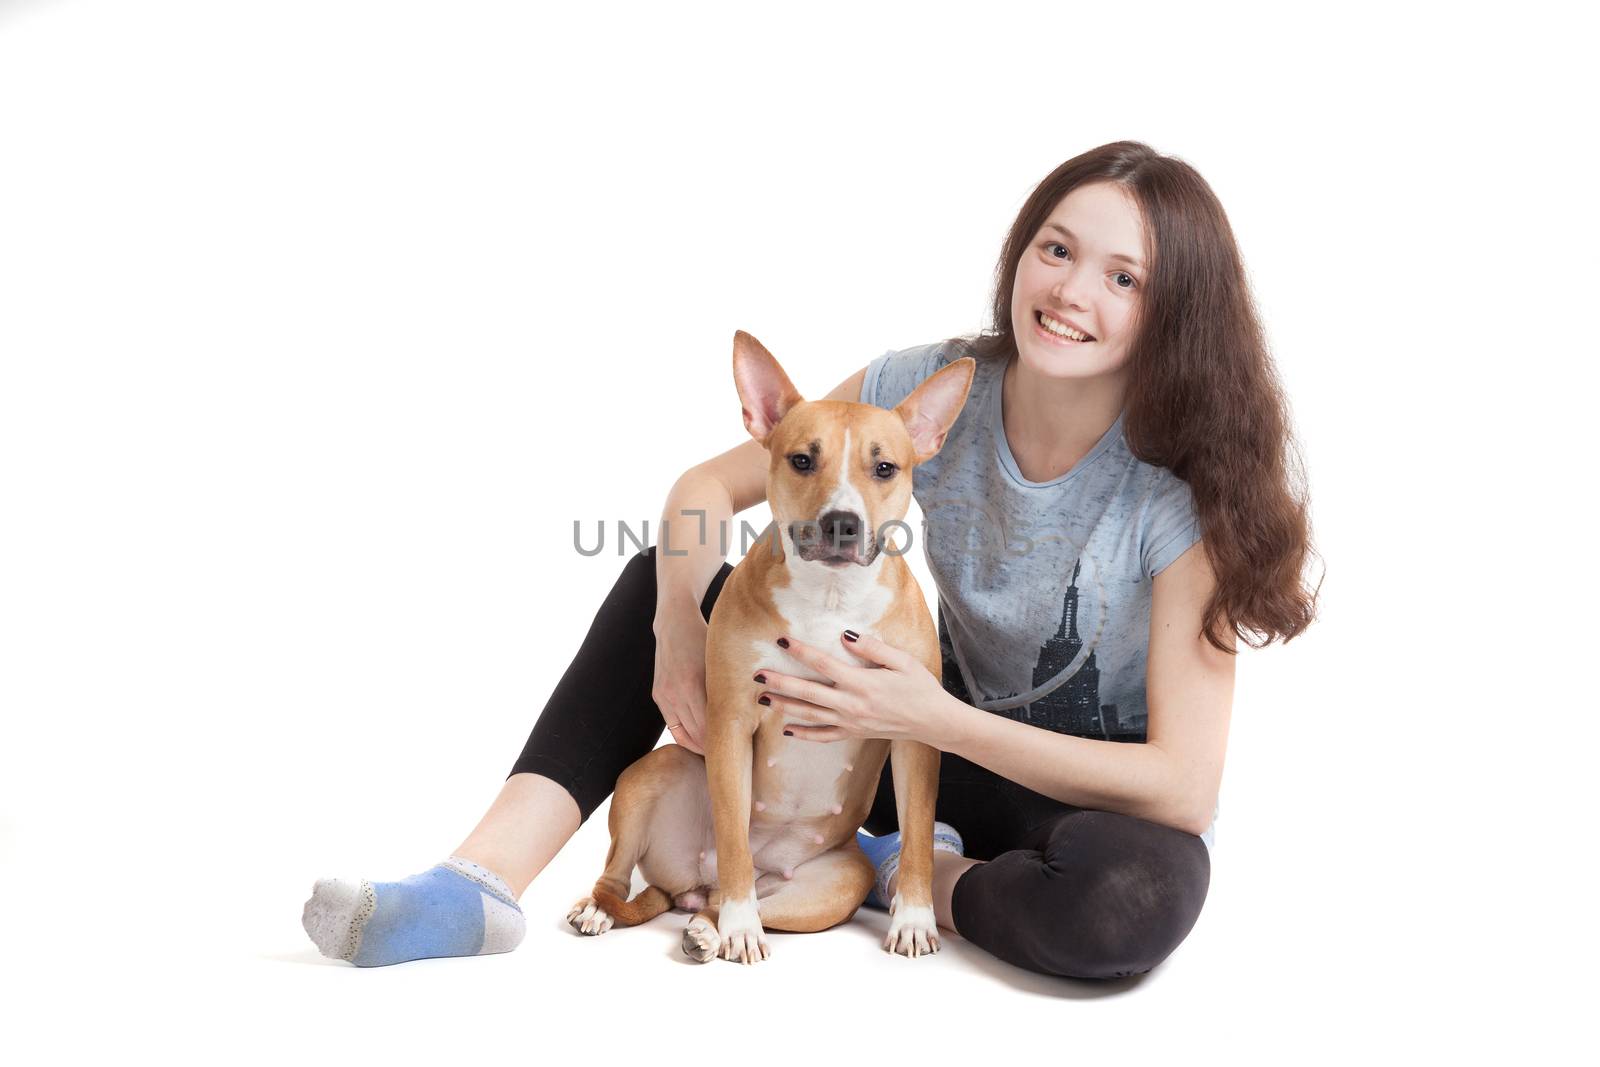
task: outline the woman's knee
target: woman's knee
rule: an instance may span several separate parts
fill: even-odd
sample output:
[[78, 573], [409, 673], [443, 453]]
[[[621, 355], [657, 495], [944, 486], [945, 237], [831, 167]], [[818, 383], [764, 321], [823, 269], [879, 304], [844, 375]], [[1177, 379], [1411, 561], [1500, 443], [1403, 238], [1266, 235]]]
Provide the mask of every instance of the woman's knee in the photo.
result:
[[1209, 885], [1209, 856], [1204, 843], [1191, 834], [1134, 817], [1102, 811], [1082, 811], [1064, 819], [1046, 843], [1042, 859], [1051, 870], [1074, 872], [1063, 891], [1073, 894], [1080, 919], [1069, 929], [1060, 929], [1052, 947], [1062, 973], [1077, 973], [1084, 977], [1113, 978], [1146, 972], [1167, 958], [1188, 935], [1197, 920]]
[[1209, 855], [1203, 842], [1193, 835], [1130, 816], [1091, 810], [1064, 816], [1052, 830], [1039, 857], [1041, 869], [1028, 910], [1037, 920], [1037, 957], [1046, 973], [1083, 978], [1117, 978], [1143, 973], [1165, 960], [1190, 933], [1199, 915], [1209, 884]]
[[614, 611], [625, 604], [637, 609], [646, 609], [653, 613], [656, 600], [656, 578], [654, 546], [650, 546], [632, 555], [626, 562], [607, 599], [607, 606]]
[[647, 575], [651, 584], [654, 585], [655, 565], [655, 546], [651, 545], [633, 554], [626, 563], [624, 570], [624, 575]]

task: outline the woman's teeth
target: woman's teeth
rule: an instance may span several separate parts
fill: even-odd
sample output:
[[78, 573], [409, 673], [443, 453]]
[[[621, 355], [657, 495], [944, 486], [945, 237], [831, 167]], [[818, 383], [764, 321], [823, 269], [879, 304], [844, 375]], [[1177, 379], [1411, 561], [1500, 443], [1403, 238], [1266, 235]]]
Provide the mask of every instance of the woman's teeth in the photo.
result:
[[1054, 320], [1040, 311], [1036, 316], [1042, 327], [1057, 336], [1076, 342], [1086, 342], [1090, 340], [1089, 336]]

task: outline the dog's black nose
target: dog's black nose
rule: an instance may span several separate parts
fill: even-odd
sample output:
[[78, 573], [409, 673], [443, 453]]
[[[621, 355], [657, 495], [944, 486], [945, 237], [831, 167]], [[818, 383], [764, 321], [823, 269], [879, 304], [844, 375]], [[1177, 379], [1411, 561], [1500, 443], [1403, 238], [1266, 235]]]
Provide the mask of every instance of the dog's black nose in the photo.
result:
[[861, 519], [854, 513], [841, 510], [836, 510], [824, 514], [819, 521], [820, 532], [825, 541], [836, 549], [841, 547], [847, 542], [860, 542]]

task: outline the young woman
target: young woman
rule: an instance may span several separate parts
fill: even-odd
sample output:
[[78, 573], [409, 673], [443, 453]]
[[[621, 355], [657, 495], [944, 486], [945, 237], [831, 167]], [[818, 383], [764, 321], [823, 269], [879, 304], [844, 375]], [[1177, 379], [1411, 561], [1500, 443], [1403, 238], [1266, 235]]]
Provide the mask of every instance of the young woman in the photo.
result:
[[[1316, 594], [1302, 580], [1310, 533], [1285, 407], [1226, 216], [1210, 188], [1189, 165], [1134, 142], [1116, 142], [1068, 160], [1044, 179], [1023, 206], [1001, 250], [990, 332], [881, 355], [828, 396], [892, 407], [949, 360], [971, 354], [979, 364], [966, 405], [938, 455], [914, 471], [914, 493], [925, 514], [925, 553], [938, 585], [943, 679], [873, 638], [789, 650], [833, 679], [830, 687], [768, 672], [768, 694], [801, 738], [819, 744], [845, 737], [913, 737], [942, 749], [934, 901], [937, 923], [1012, 964], [1052, 975], [1110, 979], [1150, 970], [1189, 934], [1204, 901], [1232, 696], [1236, 638], [1254, 646], [1295, 637], [1313, 621]], [[714, 536], [669, 557], [648, 549], [628, 562], [487, 815], [447, 861], [399, 883], [319, 881], [304, 924], [324, 953], [364, 965], [514, 949], [525, 929], [515, 899], [612, 790], [619, 773], [658, 743], [664, 725], [678, 744], [703, 753], [706, 621], [730, 568]], [[684, 473], [668, 495], [662, 522], [709, 529], [764, 499], [769, 456], [751, 440]], [[888, 767], [861, 843], [880, 871], [873, 904], [892, 896], [899, 835]]]

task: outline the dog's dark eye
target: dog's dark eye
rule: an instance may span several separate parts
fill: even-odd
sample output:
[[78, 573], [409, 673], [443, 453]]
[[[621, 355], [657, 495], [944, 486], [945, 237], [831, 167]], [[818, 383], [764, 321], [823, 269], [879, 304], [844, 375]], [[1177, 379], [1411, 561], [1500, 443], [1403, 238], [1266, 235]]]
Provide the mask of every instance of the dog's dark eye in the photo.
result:
[[808, 454], [800, 453], [789, 456], [791, 465], [796, 471], [806, 472], [811, 470], [811, 458]]
[[885, 461], [876, 465], [874, 472], [876, 477], [886, 480], [892, 477], [899, 469], [895, 464]]

